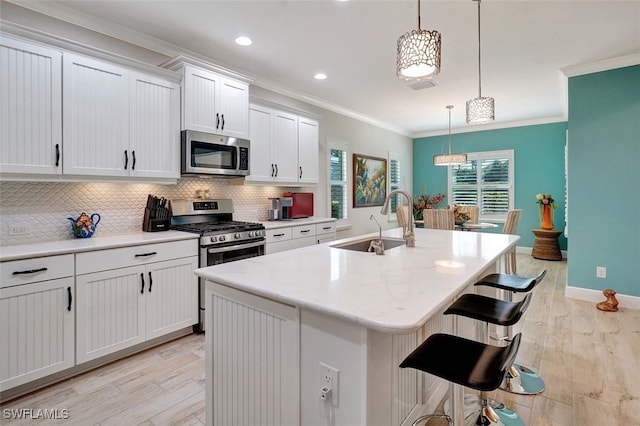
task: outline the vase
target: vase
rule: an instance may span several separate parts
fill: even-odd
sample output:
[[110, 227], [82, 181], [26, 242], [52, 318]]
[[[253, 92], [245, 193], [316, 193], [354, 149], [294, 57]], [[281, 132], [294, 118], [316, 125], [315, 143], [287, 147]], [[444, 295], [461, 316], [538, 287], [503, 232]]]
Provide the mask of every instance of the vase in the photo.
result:
[[542, 205], [541, 212], [541, 217], [540, 228], [544, 230], [553, 230], [554, 226], [553, 219], [553, 213], [552, 209], [550, 205]]

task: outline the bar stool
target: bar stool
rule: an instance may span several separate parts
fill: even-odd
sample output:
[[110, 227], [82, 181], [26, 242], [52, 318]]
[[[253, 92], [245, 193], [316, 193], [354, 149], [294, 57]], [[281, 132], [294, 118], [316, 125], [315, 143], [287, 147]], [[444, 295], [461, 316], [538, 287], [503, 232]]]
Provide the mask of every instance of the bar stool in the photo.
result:
[[[494, 346], [452, 335], [440, 333], [436, 333], [427, 338], [424, 342], [402, 361], [399, 368], [413, 368], [439, 377], [456, 384], [480, 391], [482, 409], [476, 421], [476, 425], [488, 425], [492, 422], [497, 422], [497, 417], [487, 402], [486, 392], [492, 391], [498, 388], [509, 368], [515, 359], [520, 344], [521, 336], [519, 332], [508, 345], [503, 347]], [[430, 414], [417, 418], [412, 425], [416, 426], [419, 422], [433, 418], [447, 418], [450, 426], [454, 424], [449, 416], [437, 414]]]
[[[507, 301], [511, 301], [513, 297], [513, 293], [529, 293], [542, 281], [548, 271], [544, 270], [536, 276], [531, 278], [510, 274], [495, 273], [485, 276], [474, 285], [491, 287], [502, 290], [502, 297]], [[514, 363], [513, 367], [507, 375], [504, 382], [500, 387], [501, 389], [511, 393], [526, 395], [532, 395], [541, 393], [545, 387], [543, 379], [533, 370], [518, 363]], [[511, 326], [506, 326], [507, 332], [506, 340], [511, 339], [513, 335], [513, 330]]]
[[[533, 294], [529, 293], [520, 302], [515, 302], [503, 300], [476, 294], [464, 294], [457, 299], [444, 311], [443, 315], [454, 315], [467, 317], [476, 320], [484, 322], [484, 327], [480, 336], [478, 336], [478, 340], [489, 343], [489, 324], [509, 327], [517, 323], [521, 318], [528, 307]], [[512, 426], [523, 426], [524, 423], [516, 412], [508, 408], [506, 408], [504, 404], [491, 400], [490, 407], [497, 411], [497, 415], [505, 425]], [[445, 413], [447, 410], [447, 404], [445, 404]], [[475, 417], [470, 414], [471, 420]], [[510, 374], [508, 369], [507, 375]]]

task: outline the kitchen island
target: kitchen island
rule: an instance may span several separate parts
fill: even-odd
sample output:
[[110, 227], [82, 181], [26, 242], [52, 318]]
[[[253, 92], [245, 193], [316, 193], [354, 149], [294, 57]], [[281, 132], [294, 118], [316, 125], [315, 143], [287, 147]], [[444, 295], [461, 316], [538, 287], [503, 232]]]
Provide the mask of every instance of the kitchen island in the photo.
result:
[[[440, 314], [459, 294], [473, 290], [470, 286], [481, 276], [498, 270], [501, 256], [518, 241], [518, 236], [423, 229], [416, 229], [416, 248], [402, 246], [388, 249], [383, 256], [335, 247], [366, 238], [375, 238], [376, 234], [348, 239], [196, 270], [196, 274], [206, 279], [207, 423], [217, 425], [233, 424], [332, 425], [399, 425], [415, 416], [418, 412], [435, 408], [447, 389], [446, 382], [411, 370], [401, 370], [396, 366], [429, 334], [440, 331], [451, 332], [451, 321]], [[384, 237], [401, 238], [400, 228], [382, 233]], [[331, 392], [322, 397], [322, 387], [331, 387]]]

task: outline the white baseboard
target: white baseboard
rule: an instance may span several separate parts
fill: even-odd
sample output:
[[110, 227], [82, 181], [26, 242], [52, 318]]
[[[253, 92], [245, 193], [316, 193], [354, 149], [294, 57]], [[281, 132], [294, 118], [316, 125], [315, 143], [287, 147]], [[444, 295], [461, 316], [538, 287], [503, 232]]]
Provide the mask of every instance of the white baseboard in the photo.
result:
[[[565, 296], [571, 298], [596, 303], [604, 301], [606, 300], [601, 290], [586, 289], [567, 285], [565, 291]], [[616, 293], [616, 298], [619, 303], [618, 307], [621, 308], [640, 309], [640, 297]]]

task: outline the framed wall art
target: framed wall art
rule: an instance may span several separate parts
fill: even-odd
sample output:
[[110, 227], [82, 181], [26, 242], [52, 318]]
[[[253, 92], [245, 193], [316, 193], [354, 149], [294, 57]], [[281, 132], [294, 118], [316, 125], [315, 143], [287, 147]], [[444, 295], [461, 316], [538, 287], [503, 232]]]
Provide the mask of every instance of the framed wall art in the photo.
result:
[[380, 206], [384, 203], [386, 196], [387, 174], [387, 159], [358, 154], [353, 154], [353, 208], [361, 207]]

